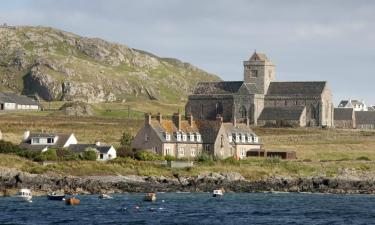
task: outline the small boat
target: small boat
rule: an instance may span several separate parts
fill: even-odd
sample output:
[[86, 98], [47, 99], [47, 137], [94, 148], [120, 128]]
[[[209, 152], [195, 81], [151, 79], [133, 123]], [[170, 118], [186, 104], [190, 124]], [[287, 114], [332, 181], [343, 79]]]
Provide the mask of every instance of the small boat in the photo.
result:
[[150, 202], [156, 201], [156, 194], [154, 193], [147, 193], [144, 197], [144, 201], [152, 201]]
[[99, 198], [102, 199], [113, 199], [113, 197], [107, 194], [106, 194], [103, 193], [99, 195]]
[[50, 192], [47, 196], [49, 201], [50, 200], [57, 200], [59, 201], [64, 200], [65, 196], [65, 194], [53, 192], [51, 194]]
[[213, 197], [221, 197], [225, 194], [223, 194], [223, 190], [221, 189], [216, 189], [218, 190], [214, 190], [213, 193]]
[[18, 192], [17, 197], [23, 200], [28, 202], [32, 202], [32, 194], [30, 189], [20, 189], [19, 194]]
[[67, 205], [76, 205], [80, 204], [80, 200], [74, 197], [69, 197], [71, 198], [67, 198], [65, 201]]

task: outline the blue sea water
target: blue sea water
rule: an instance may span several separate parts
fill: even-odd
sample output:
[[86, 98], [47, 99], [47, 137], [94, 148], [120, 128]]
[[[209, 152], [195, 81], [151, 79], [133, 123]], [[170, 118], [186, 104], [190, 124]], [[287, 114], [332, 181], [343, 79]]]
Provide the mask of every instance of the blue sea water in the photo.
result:
[[236, 225], [243, 224], [330, 224], [375, 224], [375, 196], [369, 195], [342, 195], [283, 193], [228, 193], [221, 199], [211, 197], [211, 193], [158, 193], [158, 199], [155, 203], [143, 202], [143, 194], [122, 194], [114, 195], [112, 200], [102, 200], [96, 195], [78, 196], [82, 204], [74, 206], [68, 206], [62, 201], [49, 201], [45, 196], [34, 197], [32, 203], [21, 202], [13, 197], [6, 197], [0, 198], [0, 224], [135, 224], [139, 225], [146, 224], [191, 224], [195, 225], [204, 224], [232, 224]]

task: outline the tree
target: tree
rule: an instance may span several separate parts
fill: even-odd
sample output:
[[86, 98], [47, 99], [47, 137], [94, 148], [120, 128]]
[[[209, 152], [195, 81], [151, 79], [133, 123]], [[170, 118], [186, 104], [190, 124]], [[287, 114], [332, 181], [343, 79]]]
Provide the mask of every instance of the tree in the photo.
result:
[[82, 158], [83, 160], [94, 161], [97, 159], [97, 153], [95, 149], [91, 148], [86, 148], [84, 152], [82, 154]]
[[125, 147], [129, 147], [130, 148], [132, 140], [133, 140], [133, 136], [130, 134], [126, 132], [125, 131], [122, 135], [121, 140], [120, 138], [120, 142], [121, 146]]

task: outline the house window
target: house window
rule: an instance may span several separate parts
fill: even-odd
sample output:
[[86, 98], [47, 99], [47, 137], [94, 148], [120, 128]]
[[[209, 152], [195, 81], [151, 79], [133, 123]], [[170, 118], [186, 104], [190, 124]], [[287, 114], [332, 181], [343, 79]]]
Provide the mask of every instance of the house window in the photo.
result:
[[245, 135], [241, 135], [241, 140], [243, 143], [247, 141], [246, 140]]
[[194, 142], [194, 134], [190, 134], [190, 141], [193, 142]]
[[148, 134], [145, 134], [145, 142], [148, 142], [149, 141], [149, 137]]
[[100, 159], [103, 159], [104, 158], [104, 154], [101, 153], [100, 155]]
[[221, 147], [225, 146], [224, 145], [223, 140], [223, 135], [221, 135], [220, 144], [221, 142]]
[[165, 135], [166, 141], [170, 141], [171, 140], [170, 135], [170, 134], [166, 132]]
[[252, 141], [252, 137], [249, 133], [247, 137], [249, 143], [250, 142]]
[[185, 151], [184, 147], [179, 147], [179, 156], [184, 156], [185, 154], [184, 155]]
[[187, 136], [188, 135], [184, 134], [182, 136], [183, 141], [187, 141]]
[[254, 136], [254, 143], [258, 143], [258, 137]]
[[177, 141], [181, 141], [181, 134], [179, 133], [177, 133]]
[[258, 73], [257, 72], [259, 71], [255, 70], [252, 70], [251, 73], [252, 77], [258, 77]]
[[200, 142], [201, 140], [201, 135], [199, 134], [197, 134], [197, 142]]
[[196, 156], [196, 149], [195, 148], [191, 148], [191, 156], [194, 157]]
[[236, 142], [239, 143], [240, 141], [240, 136], [236, 134]]
[[54, 142], [54, 138], [47, 138], [47, 143], [49, 144], [53, 144]]
[[165, 150], [165, 155], [171, 155], [171, 148], [170, 147], [166, 147]]
[[34, 144], [39, 144], [40, 143], [40, 139], [38, 138], [34, 138], [33, 141]]

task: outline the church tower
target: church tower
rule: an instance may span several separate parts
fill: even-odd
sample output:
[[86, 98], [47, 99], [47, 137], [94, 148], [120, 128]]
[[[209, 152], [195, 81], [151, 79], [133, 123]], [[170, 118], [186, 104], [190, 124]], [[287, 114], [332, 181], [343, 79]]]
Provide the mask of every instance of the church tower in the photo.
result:
[[254, 52], [254, 53], [250, 58], [248, 61], [244, 61], [244, 82], [247, 83], [252, 83], [256, 85], [258, 95], [259, 94], [267, 94], [268, 88], [271, 82], [275, 80], [275, 65], [269, 60], [265, 54]]

